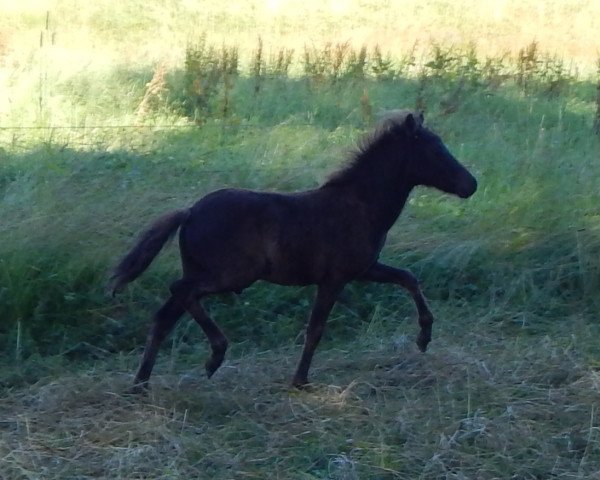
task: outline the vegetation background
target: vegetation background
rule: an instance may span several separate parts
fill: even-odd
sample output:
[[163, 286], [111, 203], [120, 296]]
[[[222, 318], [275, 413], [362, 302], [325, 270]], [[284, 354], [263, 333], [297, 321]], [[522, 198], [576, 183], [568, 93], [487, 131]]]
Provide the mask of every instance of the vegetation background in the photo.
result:
[[[591, 479], [600, 477], [600, 322], [600, 147], [600, 4], [593, 0], [546, 1], [394, 0], [141, 1], [1, 0], [0, 17], [0, 479], [104, 478], [461, 479]], [[255, 285], [242, 295], [213, 298], [206, 305], [233, 342], [226, 364], [210, 382], [202, 376], [207, 344], [191, 319], [182, 320], [160, 355], [148, 398], [127, 395], [152, 314], [178, 273], [177, 248], [168, 248], [149, 271], [116, 300], [107, 299], [103, 288], [111, 267], [147, 223], [166, 210], [184, 206], [217, 187], [232, 186], [289, 191], [314, 187], [341, 163], [383, 110], [402, 107], [424, 108], [428, 122], [480, 180], [477, 195], [465, 202], [422, 188], [414, 192], [384, 251], [385, 260], [415, 271], [437, 317], [431, 349], [423, 356], [413, 346], [417, 328], [411, 300], [394, 287], [351, 285], [334, 311], [312, 371], [313, 389], [293, 391], [287, 385], [297, 359], [313, 289]]]

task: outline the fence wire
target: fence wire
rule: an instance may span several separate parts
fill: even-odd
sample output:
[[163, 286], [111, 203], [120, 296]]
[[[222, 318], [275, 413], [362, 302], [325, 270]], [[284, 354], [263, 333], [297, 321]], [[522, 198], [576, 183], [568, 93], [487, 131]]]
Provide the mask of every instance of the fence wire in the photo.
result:
[[[177, 125], [169, 124], [150, 125], [146, 124], [90, 125], [20, 126], [16, 125], [0, 126], [0, 162], [5, 152], [17, 153], [18, 152], [34, 151], [37, 145], [53, 145], [59, 149], [71, 147], [85, 148], [98, 153], [104, 151], [111, 153], [109, 149], [120, 143], [117, 138], [112, 140], [102, 137], [93, 142], [83, 140], [88, 134], [76, 132], [74, 137], [65, 136], [57, 138], [40, 136], [36, 138], [25, 133], [23, 138], [17, 138], [18, 132], [48, 132], [57, 131], [66, 132], [107, 131], [161, 131], [173, 131], [210, 130], [214, 132], [234, 132], [241, 129], [248, 130], [259, 130], [263, 133], [266, 128], [289, 127], [316, 127], [316, 123], [300, 122], [289, 123], [282, 122], [269, 126], [245, 123], [235, 124], [210, 124], [206, 125], [190, 124]], [[298, 166], [280, 166], [246, 165], [248, 170], [275, 170], [281, 172], [319, 172], [324, 170], [323, 166], [305, 164]], [[128, 138], [128, 144], [118, 146], [118, 150], [127, 150], [135, 154], [140, 154], [140, 150], [153, 145], [160, 146], [163, 140], [152, 137], [143, 137], [138, 139]], [[202, 173], [217, 174], [225, 174], [241, 169], [238, 165], [232, 168], [222, 169], [201, 169]], [[229, 144], [225, 143], [217, 148], [212, 148], [198, 153], [198, 157], [208, 157], [227, 148]], [[10, 138], [6, 138], [6, 134], [10, 134], [16, 132]], [[3, 146], [7, 147], [3, 153]]]
[[[195, 128], [202, 129], [202, 125], [191, 124], [187, 125], [173, 125], [169, 124], [161, 125], [130, 125], [76, 125], [67, 126], [63, 125], [51, 126], [0, 126], [0, 131], [6, 131], [23, 130], [27, 131], [42, 130], [88, 130], [111, 129], [154, 129], [183, 129], [187, 128], [191, 129]], [[250, 127], [255, 125], [243, 124], [234, 126], [236, 128]], [[225, 125], [226, 128], [231, 128], [231, 125]]]

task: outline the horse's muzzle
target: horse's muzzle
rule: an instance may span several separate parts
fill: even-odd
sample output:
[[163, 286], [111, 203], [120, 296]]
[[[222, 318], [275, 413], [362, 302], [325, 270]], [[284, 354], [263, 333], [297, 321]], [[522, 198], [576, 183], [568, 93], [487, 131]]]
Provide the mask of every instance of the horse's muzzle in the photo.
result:
[[471, 174], [467, 174], [463, 180], [459, 184], [457, 189], [457, 193], [460, 198], [468, 198], [474, 194], [477, 189], [477, 180]]

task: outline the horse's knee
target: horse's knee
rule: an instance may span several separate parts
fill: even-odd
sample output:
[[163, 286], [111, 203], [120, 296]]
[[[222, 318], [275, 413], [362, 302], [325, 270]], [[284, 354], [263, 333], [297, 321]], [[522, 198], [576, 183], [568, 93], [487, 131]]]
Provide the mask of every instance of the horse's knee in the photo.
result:
[[194, 283], [188, 279], [183, 278], [173, 282], [169, 288], [172, 295], [175, 298], [181, 303], [183, 303], [188, 300], [192, 292], [194, 287]]
[[420, 283], [417, 277], [410, 271], [406, 270], [402, 272], [403, 274], [403, 284], [411, 293], [416, 294], [420, 293]]
[[226, 353], [228, 346], [228, 339], [223, 335], [218, 338], [211, 339], [211, 348], [214, 356], [223, 355]]
[[433, 313], [432, 315], [431, 312], [427, 311], [427, 312], [420, 315], [419, 318], [419, 324], [421, 328], [431, 328], [432, 325], [434, 321]]

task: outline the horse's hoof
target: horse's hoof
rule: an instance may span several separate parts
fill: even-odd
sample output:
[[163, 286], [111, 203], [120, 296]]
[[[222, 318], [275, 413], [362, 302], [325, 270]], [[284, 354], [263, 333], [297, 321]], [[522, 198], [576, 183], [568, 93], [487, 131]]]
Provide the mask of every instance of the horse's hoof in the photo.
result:
[[128, 389], [127, 393], [134, 395], [140, 396], [141, 395], [147, 395], [149, 391], [149, 387], [147, 382], [142, 382], [144, 383], [136, 383], [131, 387]]
[[424, 353], [425, 352], [426, 352], [428, 344], [430, 341], [429, 339], [423, 338], [420, 336], [419, 336], [416, 341], [416, 343], [420, 351]]
[[207, 378], [210, 379], [220, 366], [222, 362], [218, 362], [212, 359], [210, 359], [210, 360], [206, 362], [205, 367]]
[[294, 388], [298, 390], [305, 390], [309, 389], [310, 385], [310, 384], [306, 378], [302, 379], [298, 378], [294, 378], [291, 383], [292, 388]]

